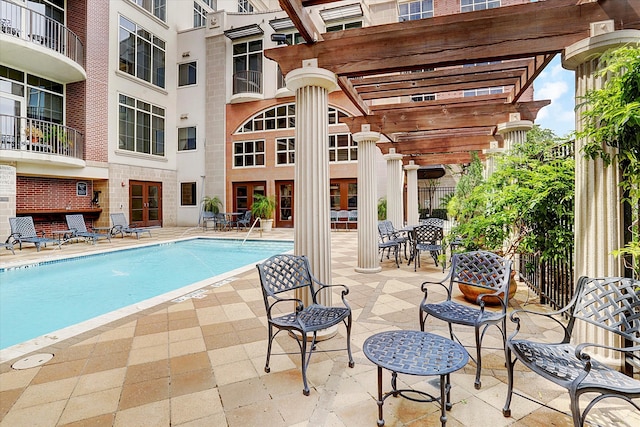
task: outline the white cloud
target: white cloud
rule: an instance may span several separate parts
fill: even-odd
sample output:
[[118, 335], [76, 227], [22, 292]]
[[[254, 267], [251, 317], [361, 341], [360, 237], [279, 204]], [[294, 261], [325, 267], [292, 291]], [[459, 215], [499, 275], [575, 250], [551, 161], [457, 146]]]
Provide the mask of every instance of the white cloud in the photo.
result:
[[555, 81], [543, 81], [540, 87], [536, 87], [534, 93], [536, 99], [549, 99], [553, 102], [562, 98], [568, 91], [568, 85], [565, 81], [561, 80]]

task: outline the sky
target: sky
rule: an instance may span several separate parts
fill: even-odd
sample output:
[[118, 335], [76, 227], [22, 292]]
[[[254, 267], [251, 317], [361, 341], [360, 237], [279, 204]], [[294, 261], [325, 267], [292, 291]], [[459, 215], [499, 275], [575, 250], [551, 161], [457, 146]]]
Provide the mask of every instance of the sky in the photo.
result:
[[551, 100], [551, 104], [545, 107], [540, 110], [535, 121], [542, 128], [550, 129], [559, 137], [564, 137], [575, 130], [574, 97], [575, 92], [574, 85], [574, 71], [565, 70], [561, 65], [561, 58], [559, 53], [538, 77], [534, 82], [534, 100], [541, 100], [546, 99]]

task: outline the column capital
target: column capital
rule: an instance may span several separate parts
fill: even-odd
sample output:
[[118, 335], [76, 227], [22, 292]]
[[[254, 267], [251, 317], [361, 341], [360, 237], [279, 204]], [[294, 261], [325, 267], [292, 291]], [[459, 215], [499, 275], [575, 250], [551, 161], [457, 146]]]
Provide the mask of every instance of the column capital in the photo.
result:
[[372, 131], [360, 131], [362, 132], [353, 133], [352, 135], [352, 139], [358, 143], [366, 141], [372, 142], [376, 142], [380, 140], [380, 133]]
[[383, 158], [388, 161], [393, 160], [400, 160], [404, 157], [403, 154], [396, 153], [394, 148], [390, 148], [392, 149], [389, 149], [389, 153], [385, 155], [383, 155]]
[[640, 30], [618, 30], [612, 32], [596, 35], [579, 41], [565, 48], [562, 58], [562, 66], [566, 69], [571, 70], [575, 70], [581, 65], [597, 57], [608, 49], [627, 44], [640, 43]]
[[500, 135], [511, 132], [520, 131], [530, 131], [533, 127], [533, 122], [528, 120], [515, 120], [517, 121], [512, 121], [498, 124], [496, 132]]
[[420, 167], [420, 166], [415, 164], [415, 162], [414, 161], [410, 161], [409, 164], [405, 165], [404, 168], [407, 171], [415, 171], [421, 168]]
[[336, 90], [338, 88], [337, 81], [335, 74], [328, 70], [317, 67], [317, 59], [313, 60], [304, 60], [301, 68], [290, 71], [285, 78], [287, 88], [293, 91], [303, 87], [312, 86], [321, 87], [325, 89], [329, 92]]

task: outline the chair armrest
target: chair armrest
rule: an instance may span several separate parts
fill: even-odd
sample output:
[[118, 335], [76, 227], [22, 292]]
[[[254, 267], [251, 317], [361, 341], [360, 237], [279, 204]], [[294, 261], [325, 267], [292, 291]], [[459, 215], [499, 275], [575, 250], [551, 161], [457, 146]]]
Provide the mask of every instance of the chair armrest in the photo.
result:
[[576, 346], [575, 350], [575, 354], [578, 359], [585, 361], [589, 363], [591, 358], [591, 356], [587, 353], [583, 351], [587, 348], [597, 348], [610, 350], [632, 355], [634, 358], [638, 358], [638, 356], [633, 355], [633, 352], [640, 351], [640, 346], [630, 347], [616, 347], [610, 346], [594, 343], [583, 343]]
[[345, 298], [345, 296], [349, 294], [349, 289], [346, 285], [340, 284], [333, 284], [331, 285], [322, 283], [316, 280], [314, 281], [319, 285], [318, 289], [314, 292], [312, 297], [313, 301], [316, 301], [317, 294], [323, 289], [339, 287], [343, 288], [341, 292], [341, 298], [343, 303], [346, 307], [350, 309], [350, 306]]
[[568, 330], [566, 325], [559, 320], [556, 316], [568, 310], [570, 306], [569, 306], [557, 311], [546, 313], [531, 310], [523, 309], [516, 309], [509, 315], [509, 319], [514, 323], [516, 323], [516, 327], [514, 332], [509, 336], [508, 341], [512, 340], [516, 336], [519, 331], [520, 327], [520, 319], [519, 315], [522, 313], [526, 314], [530, 316], [534, 315], [548, 318], [552, 320], [562, 327], [563, 333], [563, 338], [562, 343], [566, 343], [570, 342], [570, 334]]
[[271, 318], [271, 312], [274, 306], [275, 308], [276, 304], [278, 304], [284, 302], [295, 302], [296, 304], [296, 315], [301, 311], [304, 309], [304, 304], [300, 299], [296, 298], [279, 298], [275, 297], [275, 301], [272, 303], [268, 305], [267, 310], [268, 318]]

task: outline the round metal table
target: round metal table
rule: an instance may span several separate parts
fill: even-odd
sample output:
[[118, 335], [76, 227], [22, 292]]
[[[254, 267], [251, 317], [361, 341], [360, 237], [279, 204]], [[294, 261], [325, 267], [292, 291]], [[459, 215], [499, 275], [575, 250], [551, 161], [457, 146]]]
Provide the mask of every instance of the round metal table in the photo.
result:
[[[384, 332], [375, 334], [366, 339], [363, 346], [364, 355], [378, 367], [378, 398], [377, 402], [379, 411], [378, 426], [384, 426], [383, 411], [384, 400], [391, 395], [395, 396], [399, 395], [410, 400], [421, 402], [430, 402], [439, 401], [441, 405], [441, 426], [445, 426], [447, 421], [446, 410], [451, 409], [450, 394], [450, 373], [459, 370], [467, 364], [469, 357], [467, 352], [462, 345], [449, 339], [434, 334], [418, 331], [401, 330]], [[440, 396], [436, 397], [422, 391], [411, 389], [397, 389], [397, 373], [420, 376], [440, 375]], [[382, 394], [382, 372], [383, 368], [392, 372], [392, 391]]]

